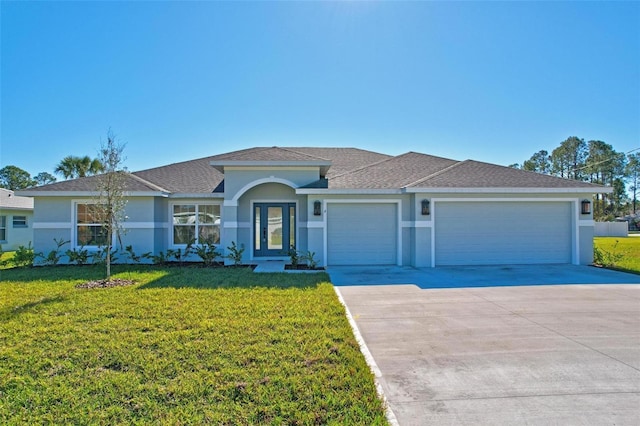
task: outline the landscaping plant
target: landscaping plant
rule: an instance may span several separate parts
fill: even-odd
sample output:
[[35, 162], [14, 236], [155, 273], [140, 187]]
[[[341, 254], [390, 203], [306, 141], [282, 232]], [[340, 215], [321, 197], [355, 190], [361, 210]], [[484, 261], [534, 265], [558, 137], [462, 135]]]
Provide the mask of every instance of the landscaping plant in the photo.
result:
[[17, 267], [21, 267], [32, 266], [34, 262], [35, 254], [30, 241], [27, 246], [21, 245], [18, 248], [15, 252], [14, 256], [12, 260], [13, 264]]
[[89, 255], [88, 250], [83, 247], [78, 248], [74, 248], [66, 250], [65, 255], [69, 258], [69, 263], [79, 265], [83, 265], [88, 263], [89, 259]]
[[315, 252], [309, 251], [305, 251], [301, 257], [301, 260], [307, 263], [309, 269], [316, 269], [317, 267], [317, 261], [315, 258]]
[[43, 258], [42, 264], [49, 266], [54, 266], [58, 264], [61, 259], [63, 255], [61, 251], [61, 247], [69, 243], [71, 241], [66, 241], [63, 239], [59, 239], [54, 238], [54, 242], [56, 243], [56, 248], [50, 251], [46, 256], [40, 252], [35, 255], [35, 258]]
[[231, 246], [226, 247], [229, 251], [229, 253], [225, 257], [233, 261], [235, 267], [242, 265], [242, 256], [245, 249], [244, 247], [238, 247], [235, 242], [236, 241], [232, 241]]
[[197, 256], [201, 258], [205, 266], [212, 266], [215, 262], [217, 258], [221, 256], [221, 253], [217, 249], [216, 245], [209, 243], [205, 243], [197, 246], [194, 250]]

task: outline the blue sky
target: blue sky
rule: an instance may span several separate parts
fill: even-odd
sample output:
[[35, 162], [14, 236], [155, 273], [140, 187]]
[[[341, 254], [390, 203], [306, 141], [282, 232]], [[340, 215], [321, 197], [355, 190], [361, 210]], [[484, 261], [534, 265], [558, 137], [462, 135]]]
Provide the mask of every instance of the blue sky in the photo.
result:
[[1, 122], [0, 166], [14, 164], [34, 174], [52, 170], [65, 155], [95, 155], [109, 128], [125, 143], [126, 166], [133, 171], [253, 146], [352, 146], [393, 154], [416, 151], [462, 160], [468, 158], [506, 165], [523, 161], [540, 149], [552, 149], [569, 136], [603, 140], [622, 153], [640, 147], [640, 2], [85, 2], [1, 2]]

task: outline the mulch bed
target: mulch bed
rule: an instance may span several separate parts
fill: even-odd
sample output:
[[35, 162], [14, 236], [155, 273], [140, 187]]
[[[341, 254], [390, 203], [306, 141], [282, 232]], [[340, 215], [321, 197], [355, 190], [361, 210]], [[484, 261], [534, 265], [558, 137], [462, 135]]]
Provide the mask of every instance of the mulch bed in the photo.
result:
[[104, 279], [92, 281], [76, 285], [75, 287], [81, 289], [109, 288], [114, 287], [127, 286], [135, 284], [135, 280], [130, 280], [113, 278], [111, 279]]
[[294, 267], [294, 266], [290, 264], [286, 264], [285, 266], [285, 270], [310, 270], [319, 271], [323, 271], [326, 269], [323, 267], [319, 267], [311, 268], [307, 265], [305, 265], [299, 264]]

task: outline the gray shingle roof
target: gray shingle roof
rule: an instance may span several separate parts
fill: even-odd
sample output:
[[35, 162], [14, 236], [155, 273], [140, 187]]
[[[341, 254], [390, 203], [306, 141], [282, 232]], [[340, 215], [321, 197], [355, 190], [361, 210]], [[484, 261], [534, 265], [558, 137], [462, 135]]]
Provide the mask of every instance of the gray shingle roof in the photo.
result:
[[418, 188], [571, 188], [592, 190], [601, 186], [579, 181], [566, 179], [533, 172], [521, 170], [493, 164], [469, 160], [457, 162], [449, 167], [412, 183], [407, 187]]
[[351, 188], [382, 189], [403, 188], [420, 178], [437, 172], [458, 162], [454, 160], [413, 152], [409, 152], [396, 157], [390, 157], [376, 163], [334, 177], [329, 180], [329, 189], [344, 189]]
[[306, 161], [321, 160], [328, 161], [328, 159], [315, 156], [294, 150], [294, 149], [278, 147], [274, 146], [275, 147], [260, 147], [230, 152], [213, 157], [212, 161]]
[[213, 168], [210, 163], [215, 157], [212, 156], [168, 165], [136, 172], [133, 174], [146, 180], [157, 184], [165, 188], [170, 192], [175, 193], [205, 193], [220, 192], [218, 189], [223, 182], [224, 176], [221, 172]]
[[[559, 188], [592, 190], [596, 192], [601, 186], [573, 180], [569, 180], [470, 160], [460, 161], [413, 152], [409, 152], [395, 157], [384, 154], [353, 148], [263, 147], [240, 150], [140, 171], [127, 175], [127, 190], [132, 191], [196, 194], [222, 193], [224, 189], [224, 174], [210, 164], [232, 162], [299, 162], [331, 165], [326, 174], [326, 179], [308, 184], [306, 188], [316, 188], [341, 189], [462, 188]], [[83, 178], [55, 183], [22, 191], [26, 196], [31, 191], [61, 192], [78, 191], [95, 191], [97, 176]]]
[[[51, 192], [96, 191], [99, 185], [100, 175], [91, 176], [63, 181], [41, 186], [20, 191], [22, 193], [26, 193], [40, 191]], [[149, 182], [138, 176], [126, 172], [125, 185], [126, 191], [137, 192], [158, 192], [156, 191], [165, 192], [167, 190], [152, 182]]]
[[0, 209], [9, 209], [32, 210], [34, 206], [33, 198], [20, 196], [15, 195], [14, 191], [3, 188], [0, 188]]
[[389, 155], [355, 148], [344, 148], [330, 147], [326, 148], [300, 147], [293, 147], [288, 149], [318, 157], [327, 159], [331, 161], [331, 167], [326, 175], [327, 179], [333, 177], [351, 170], [355, 170], [365, 166], [393, 157]]

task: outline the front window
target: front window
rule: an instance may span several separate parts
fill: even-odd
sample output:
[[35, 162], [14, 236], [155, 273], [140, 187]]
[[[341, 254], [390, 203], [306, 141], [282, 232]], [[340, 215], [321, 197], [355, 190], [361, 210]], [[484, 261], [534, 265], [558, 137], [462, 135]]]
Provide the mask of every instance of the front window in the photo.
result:
[[97, 206], [94, 204], [77, 204], [76, 209], [76, 231], [76, 246], [103, 246], [107, 245], [107, 234], [99, 218], [99, 212]]
[[0, 216], [0, 241], [6, 241], [6, 216]]
[[182, 204], [173, 206], [173, 245], [185, 245], [190, 243], [199, 244], [220, 244], [220, 206], [207, 204]]
[[16, 228], [26, 228], [27, 226], [27, 217], [25, 216], [13, 216], [13, 227]]

